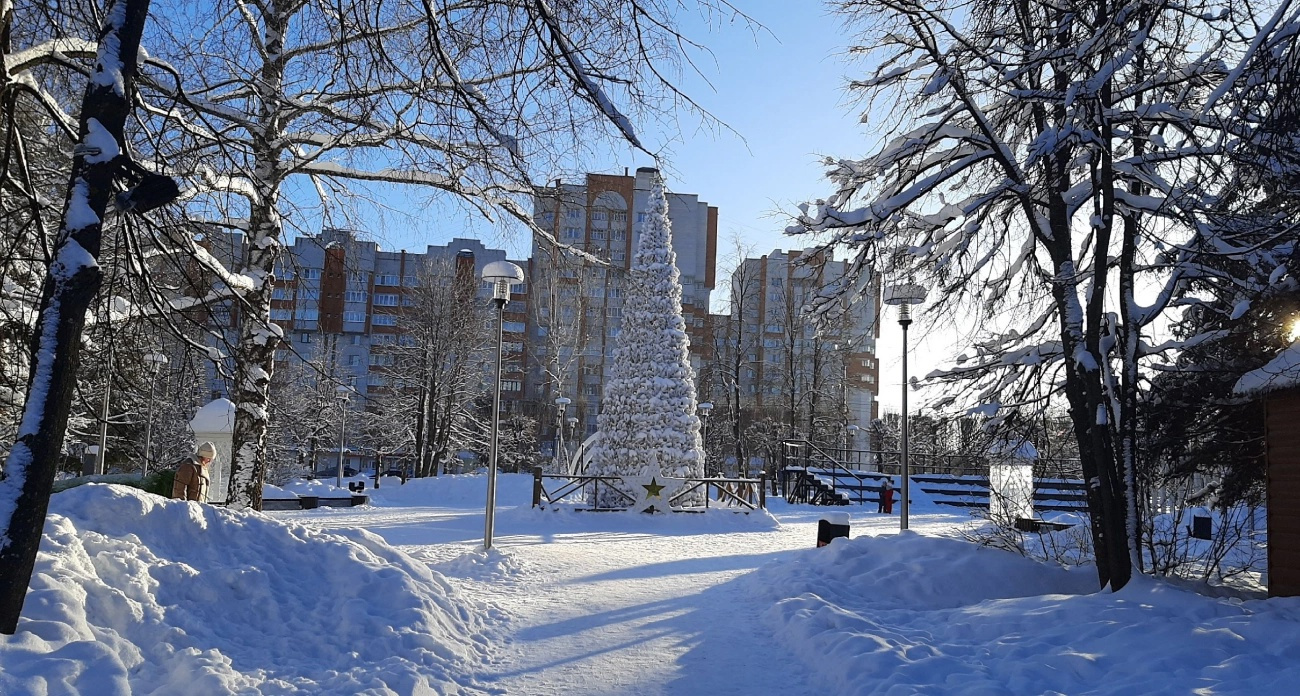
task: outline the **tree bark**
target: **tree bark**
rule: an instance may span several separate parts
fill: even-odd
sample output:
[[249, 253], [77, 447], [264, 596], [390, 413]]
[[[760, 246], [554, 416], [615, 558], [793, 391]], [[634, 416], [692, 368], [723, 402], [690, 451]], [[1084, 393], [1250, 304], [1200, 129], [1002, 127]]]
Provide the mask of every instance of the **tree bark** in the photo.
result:
[[84, 96], [79, 131], [81, 146], [75, 151], [61, 229], [43, 287], [40, 312], [33, 336], [33, 357], [23, 421], [0, 482], [0, 634], [15, 634], [36, 558], [75, 389], [86, 310], [101, 286], [102, 272], [97, 262], [102, 242], [102, 221], [113, 191], [113, 182], [136, 75], [139, 46], [149, 7], [149, 0], [120, 0], [109, 9], [100, 36], [100, 58]]
[[270, 319], [270, 304], [275, 282], [275, 265], [283, 253], [282, 222], [278, 207], [282, 174], [279, 164], [283, 151], [283, 116], [281, 107], [286, 61], [283, 51], [283, 38], [288, 28], [288, 9], [279, 1], [267, 4], [262, 14], [266, 54], [255, 89], [258, 95], [260, 132], [252, 134], [254, 179], [258, 197], [250, 202], [249, 229], [245, 252], [245, 272], [261, 280], [247, 295], [240, 316], [234, 391], [237, 406], [233, 437], [233, 450], [228, 489], [228, 504], [231, 509], [261, 509], [261, 490], [267, 465], [266, 440], [268, 428], [269, 388], [274, 369], [274, 352], [281, 339]]

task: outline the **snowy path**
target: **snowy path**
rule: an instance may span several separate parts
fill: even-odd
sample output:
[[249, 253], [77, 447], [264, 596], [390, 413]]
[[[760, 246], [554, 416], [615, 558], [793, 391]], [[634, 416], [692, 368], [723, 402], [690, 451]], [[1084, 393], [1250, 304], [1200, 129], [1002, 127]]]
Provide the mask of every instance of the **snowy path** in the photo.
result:
[[[737, 535], [734, 526], [716, 533], [697, 533], [678, 519], [648, 535], [626, 517], [605, 516], [606, 531], [593, 531], [587, 518], [569, 530], [527, 510], [506, 511], [499, 518], [495, 552], [484, 555], [480, 549], [482, 513], [461, 508], [404, 508], [345, 512], [309, 518], [312, 525], [366, 527], [442, 573], [468, 595], [494, 606], [504, 618], [494, 661], [478, 679], [486, 688], [508, 694], [734, 694], [779, 693], [791, 696], [822, 693], [799, 662], [776, 645], [758, 613], [765, 606], [748, 598], [736, 578], [795, 549], [807, 549], [815, 539], [815, 513], [786, 519], [780, 529], [757, 528]], [[892, 530], [898, 521], [871, 517], [858, 523], [855, 533]], [[525, 531], [540, 526], [545, 533]]]

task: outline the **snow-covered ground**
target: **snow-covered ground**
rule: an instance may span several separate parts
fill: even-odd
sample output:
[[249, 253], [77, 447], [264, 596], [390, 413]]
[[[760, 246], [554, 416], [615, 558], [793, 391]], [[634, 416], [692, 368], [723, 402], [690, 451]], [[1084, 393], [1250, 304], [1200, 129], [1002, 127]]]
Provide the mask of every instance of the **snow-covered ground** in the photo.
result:
[[258, 514], [165, 500], [121, 486], [87, 485], [54, 496], [44, 543], [18, 635], [0, 638], [0, 694], [633, 694], [1192, 694], [1291, 694], [1300, 680], [1300, 599], [1247, 600], [1208, 597], [1142, 577], [1118, 593], [1094, 593], [1091, 569], [1063, 570], [957, 539], [968, 517], [922, 504], [913, 508], [912, 532], [897, 534], [897, 519], [850, 507], [853, 538], [813, 549], [819, 509], [772, 502], [771, 514], [642, 515], [530, 509], [530, 477], [502, 477], [494, 551], [482, 552], [484, 480], [469, 475], [389, 485], [372, 493], [372, 506]]

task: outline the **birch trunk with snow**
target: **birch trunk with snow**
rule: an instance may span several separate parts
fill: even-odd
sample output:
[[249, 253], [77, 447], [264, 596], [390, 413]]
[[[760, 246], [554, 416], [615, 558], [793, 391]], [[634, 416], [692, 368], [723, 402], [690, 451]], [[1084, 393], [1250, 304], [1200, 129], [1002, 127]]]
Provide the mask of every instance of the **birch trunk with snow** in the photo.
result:
[[250, 84], [257, 97], [256, 125], [251, 135], [253, 161], [247, 237], [243, 262], [244, 274], [254, 279], [253, 288], [245, 292], [239, 322], [238, 343], [235, 350], [235, 402], [237, 406], [233, 436], [233, 456], [229, 475], [228, 504], [231, 509], [261, 509], [261, 494], [267, 463], [266, 439], [269, 423], [270, 386], [274, 369], [274, 355], [282, 337], [280, 327], [270, 321], [271, 298], [274, 287], [276, 265], [283, 253], [283, 228], [279, 207], [280, 188], [283, 176], [279, 165], [285, 149], [283, 112], [285, 69], [284, 38], [294, 3], [274, 0], [263, 5], [260, 79]]
[[103, 277], [97, 259], [101, 249], [103, 219], [113, 192], [113, 178], [118, 169], [125, 122], [130, 112], [140, 41], [149, 8], [149, 0], [119, 0], [109, 7], [99, 41], [99, 55], [84, 97], [79, 130], [80, 145], [75, 153], [61, 228], [55, 243], [52, 260], [42, 291], [41, 307], [33, 340], [33, 365], [22, 423], [0, 479], [0, 633], [12, 635], [16, 630], [40, 542], [76, 381], [81, 337], [86, 313]]

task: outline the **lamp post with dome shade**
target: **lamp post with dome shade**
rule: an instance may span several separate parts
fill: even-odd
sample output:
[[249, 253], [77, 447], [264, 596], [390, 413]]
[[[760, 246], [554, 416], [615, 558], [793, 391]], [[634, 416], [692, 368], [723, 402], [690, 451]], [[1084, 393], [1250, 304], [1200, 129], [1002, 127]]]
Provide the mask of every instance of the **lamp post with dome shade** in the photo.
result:
[[167, 356], [159, 352], [150, 352], [144, 356], [145, 362], [149, 364], [151, 370], [150, 387], [150, 393], [146, 431], [146, 439], [141, 478], [147, 478], [149, 471], [149, 465], [152, 455], [152, 432], [155, 408], [155, 392], [156, 382], [159, 370], [169, 362]]
[[910, 307], [925, 302], [926, 288], [913, 282], [888, 286], [884, 291], [883, 303], [898, 306], [898, 321], [902, 329], [902, 382], [901, 405], [901, 443], [900, 460], [901, 466], [900, 497], [900, 530], [908, 530], [909, 518], [910, 486], [908, 420], [908, 349], [907, 336], [908, 328], [912, 321]]
[[565, 459], [567, 453], [565, 445], [565, 414], [567, 407], [572, 401], [566, 397], [560, 396], [554, 400], [556, 408], [556, 431], [557, 435], [556, 448], [556, 460], [558, 464], [556, 468], [557, 473], [567, 473], [568, 463]]
[[485, 265], [481, 274], [482, 279], [491, 285], [493, 290], [492, 301], [497, 311], [497, 350], [493, 405], [491, 417], [491, 434], [485, 522], [484, 549], [489, 551], [492, 547], [498, 461], [500, 417], [504, 311], [510, 299], [511, 287], [524, 283], [524, 271], [517, 265], [507, 261], [495, 261]]

